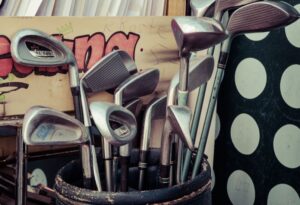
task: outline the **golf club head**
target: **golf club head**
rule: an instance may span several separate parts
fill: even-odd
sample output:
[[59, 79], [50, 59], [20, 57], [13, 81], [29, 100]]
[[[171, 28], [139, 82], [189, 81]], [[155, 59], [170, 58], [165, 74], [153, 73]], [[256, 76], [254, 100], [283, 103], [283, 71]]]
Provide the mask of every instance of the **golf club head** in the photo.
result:
[[254, 2], [256, 2], [259, 0], [216, 0], [215, 5], [215, 12], [214, 16], [215, 16], [217, 20], [221, 20], [223, 13], [227, 10], [229, 10], [237, 8]]
[[134, 73], [138, 72], [137, 71], [137, 67], [133, 59], [129, 55], [128, 53], [122, 50], [115, 50], [108, 54], [100, 60], [81, 77], [81, 82], [84, 89], [87, 93], [95, 93], [100, 92], [106, 90], [115, 88], [121, 83]]
[[[96, 126], [103, 137], [111, 144], [119, 146], [126, 144], [133, 140], [136, 135], [137, 131], [137, 123], [134, 115], [130, 111], [125, 108], [115, 104], [106, 102], [92, 102], [90, 105], [90, 111], [93, 118]], [[112, 127], [112, 122], [119, 123], [120, 125], [119, 127], [115, 128]]]
[[70, 64], [74, 63], [75, 59], [70, 49], [66, 47], [63, 43], [59, 41], [55, 38], [43, 32], [37, 30], [31, 29], [22, 29], [16, 33], [13, 37], [11, 41], [11, 54], [14, 61], [20, 64], [33, 67], [38, 66], [48, 67], [65, 65], [66, 64]]
[[161, 119], [165, 118], [166, 114], [166, 109], [167, 95], [165, 95], [157, 99], [154, 99], [147, 108], [144, 117], [143, 130], [142, 134], [141, 149], [143, 151], [147, 151], [150, 143], [151, 132], [152, 126], [152, 121], [156, 119]]
[[140, 113], [143, 106], [143, 103], [141, 99], [137, 98], [138, 99], [135, 99], [125, 104], [127, 105], [123, 106], [130, 111], [135, 115], [135, 117], [139, 116]]
[[222, 41], [227, 38], [227, 34], [224, 28], [221, 23], [211, 18], [201, 17], [203, 18], [195, 17], [191, 17], [186, 16], [182, 17], [176, 17], [172, 20], [171, 24], [173, 32], [179, 51], [180, 57], [185, 57], [190, 55], [190, 52], [195, 51], [206, 49]]
[[283, 27], [290, 24], [295, 21], [299, 18], [299, 14], [297, 10], [292, 6], [284, 2], [262, 1], [246, 5], [240, 8], [233, 12], [229, 20], [227, 28], [231, 36], [232, 35], [237, 35], [245, 33], [258, 32], [262, 32], [271, 30], [277, 28]]
[[151, 94], [155, 89], [159, 81], [159, 70], [155, 68], [151, 69], [149, 69], [135, 74], [131, 76], [117, 87], [114, 94], [115, 100], [114, 99], [115, 104], [122, 105], [124, 101], [128, 101], [132, 99], [137, 98]]
[[[206, 55], [208, 56], [202, 57], [197, 57], [197, 56], [191, 59], [190, 64], [189, 74], [188, 89], [190, 91], [192, 91], [208, 81], [210, 79], [213, 72], [214, 64], [214, 58], [211, 56]], [[179, 73], [178, 73], [172, 78], [168, 91], [168, 100], [167, 105], [174, 105], [175, 103], [177, 93], [177, 89], [179, 82]]]
[[192, 16], [201, 17], [211, 17], [213, 16], [213, 12], [215, 4], [215, 0], [191, 0], [190, 3], [191, 8], [191, 12]]
[[191, 112], [189, 108], [185, 106], [172, 105], [167, 107], [168, 111], [168, 118], [172, 127], [173, 132], [177, 134], [187, 148], [192, 151], [194, 150], [194, 146], [192, 140], [191, 141], [190, 128], [190, 123], [192, 116]]
[[88, 139], [88, 134], [86, 129], [84, 125], [80, 122], [74, 118], [62, 112], [50, 108], [39, 106], [34, 106], [29, 109], [25, 114], [22, 129], [22, 133], [24, 141], [27, 145], [57, 145], [78, 144], [85, 143]]

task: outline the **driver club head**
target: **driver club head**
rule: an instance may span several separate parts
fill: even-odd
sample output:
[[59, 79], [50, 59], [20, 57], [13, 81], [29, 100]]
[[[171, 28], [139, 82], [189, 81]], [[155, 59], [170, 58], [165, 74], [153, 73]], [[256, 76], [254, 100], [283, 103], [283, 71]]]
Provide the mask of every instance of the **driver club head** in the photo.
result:
[[155, 68], [151, 69], [149, 69], [135, 74], [131, 76], [117, 87], [114, 94], [114, 100], [115, 104], [119, 105], [123, 105], [123, 102], [151, 94], [155, 89], [159, 81], [159, 70]]
[[76, 144], [80, 144], [88, 141], [88, 136], [87, 131], [84, 125], [80, 122], [74, 118], [64, 113], [51, 108], [39, 106], [34, 106], [29, 109], [25, 114], [22, 129], [22, 133], [24, 141], [27, 145], [59, 145]]
[[[200, 57], [195, 57], [191, 58], [189, 73], [188, 90], [192, 91], [208, 81], [210, 79], [213, 72], [214, 64], [214, 58], [211, 56], [206, 55], [208, 56]], [[176, 100], [178, 84], [179, 84], [179, 73], [178, 73], [172, 78], [168, 91], [168, 100], [167, 104], [170, 105], [174, 105]]]
[[290, 24], [295, 21], [299, 18], [299, 14], [297, 10], [292, 6], [284, 2], [262, 1], [246, 5], [240, 8], [233, 12], [229, 20], [227, 28], [231, 36], [233, 36], [245, 33], [260, 32], [268, 31], [277, 28], [283, 27]]
[[192, 140], [191, 141], [190, 128], [190, 123], [192, 116], [191, 112], [189, 108], [185, 106], [172, 105], [167, 107], [168, 113], [168, 119], [171, 125], [172, 129], [173, 132], [176, 133], [188, 149], [192, 151], [194, 150], [194, 146]]
[[215, 4], [215, 0], [191, 0], [190, 3], [191, 10], [191, 14], [192, 16], [201, 17], [211, 17], [213, 16], [213, 12]]
[[190, 52], [202, 50], [206, 49], [219, 43], [228, 37], [225, 29], [221, 23], [211, 18], [201, 17], [202, 18], [185, 16], [183, 17], [176, 17], [172, 19], [171, 25], [175, 39], [176, 41], [180, 56], [181, 57], [189, 56]]
[[96, 93], [107, 90], [116, 88], [117, 86], [133, 74], [137, 72], [137, 67], [134, 61], [126, 51], [120, 50], [115, 50], [108, 54], [100, 60], [81, 77], [81, 84], [84, 88], [85, 92], [90, 93]]
[[[135, 116], [128, 110], [122, 106], [111, 103], [105, 102], [92, 102], [90, 105], [90, 111], [93, 118], [96, 126], [103, 137], [111, 144], [119, 146], [131, 142], [136, 135], [137, 131], [137, 124]], [[118, 128], [113, 127], [117, 122], [120, 126], [116, 127]]]

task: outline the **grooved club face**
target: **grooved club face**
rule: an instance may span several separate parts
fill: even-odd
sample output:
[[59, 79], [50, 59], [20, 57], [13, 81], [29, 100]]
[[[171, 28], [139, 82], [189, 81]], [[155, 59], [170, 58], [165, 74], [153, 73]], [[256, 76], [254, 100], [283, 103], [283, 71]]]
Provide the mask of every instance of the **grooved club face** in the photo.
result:
[[23, 123], [22, 132], [25, 143], [29, 145], [55, 145], [78, 144], [83, 143], [87, 141], [88, 137], [86, 129], [82, 123], [68, 115], [59, 111], [50, 108], [38, 106], [34, 106], [28, 110], [25, 114]]
[[244, 5], [248, 4], [259, 1], [257, 0], [216, 0], [215, 7], [215, 14], [216, 16], [220, 16], [225, 12], [223, 11], [228, 10], [243, 6]]
[[187, 56], [193, 51], [197, 51], [205, 49], [210, 47], [224, 40], [227, 36], [226, 32], [223, 26], [217, 21], [213, 19], [204, 17], [200, 18], [194, 17], [190, 17], [184, 16], [186, 17], [176, 17], [172, 20], [171, 24], [172, 28], [178, 48], [181, 57]]
[[150, 69], [139, 73], [137, 73], [131, 76], [125, 81], [121, 84], [119, 85], [115, 91], [115, 103], [121, 106], [123, 102], [128, 101], [132, 99], [144, 96], [153, 93], [158, 83], [159, 79], [159, 70], [157, 69]]
[[12, 39], [11, 48], [12, 59], [13, 57], [14, 61], [20, 64], [30, 66], [50, 66], [48, 67], [57, 66], [73, 63], [75, 59], [74, 59], [73, 55], [69, 49], [64, 44], [53, 37], [47, 34], [37, 30], [31, 29], [23, 29], [16, 33]]
[[231, 35], [235, 35], [244, 33], [259, 32], [268, 31], [272, 29], [277, 28], [283, 27], [290, 24], [295, 21], [299, 18], [299, 14], [297, 10], [292, 6], [284, 2], [280, 2], [262, 1], [263, 2], [258, 2], [247, 5], [242, 7], [238, 9], [231, 15], [227, 28], [230, 34]]
[[81, 80], [86, 92], [91, 93], [95, 93], [103, 91], [108, 89], [112, 89], [116, 87], [125, 80], [132, 74], [137, 71], [137, 67], [133, 59], [129, 55], [129, 54], [124, 51], [120, 50], [115, 50], [108, 54], [99, 61], [82, 76]]

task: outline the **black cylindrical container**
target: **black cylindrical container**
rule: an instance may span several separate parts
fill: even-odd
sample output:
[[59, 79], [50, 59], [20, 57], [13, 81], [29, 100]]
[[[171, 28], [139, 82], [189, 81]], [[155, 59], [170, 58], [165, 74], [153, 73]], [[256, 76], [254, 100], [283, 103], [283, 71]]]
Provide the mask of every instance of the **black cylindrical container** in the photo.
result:
[[[57, 205], [84, 204], [103, 205], [105, 204], [127, 205], [158, 204], [175, 204], [198, 205], [211, 205], [211, 171], [208, 163], [205, 159], [202, 165], [202, 172], [193, 180], [181, 185], [177, 185], [169, 188], [147, 190], [145, 191], [135, 191], [110, 193], [108, 192], [99, 192], [79, 187], [81, 183], [82, 170], [79, 161], [73, 161], [64, 166], [58, 173], [55, 181], [56, 201]], [[135, 185], [138, 178], [138, 169], [134, 167], [130, 169], [129, 178]], [[156, 181], [157, 172], [157, 168], [153, 168], [155, 173], [148, 173], [148, 181]], [[150, 171], [151, 167], [149, 167]]]

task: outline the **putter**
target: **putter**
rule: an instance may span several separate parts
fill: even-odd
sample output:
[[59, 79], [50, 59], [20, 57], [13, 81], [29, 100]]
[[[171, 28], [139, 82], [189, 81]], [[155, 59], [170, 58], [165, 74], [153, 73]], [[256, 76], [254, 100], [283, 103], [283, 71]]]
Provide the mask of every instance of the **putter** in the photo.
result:
[[[149, 69], [131, 76], [125, 81], [121, 84], [118, 87], [115, 91], [114, 96], [114, 103], [118, 105], [123, 105], [123, 102], [143, 96], [151, 94], [155, 89], [159, 81], [159, 69]], [[120, 147], [120, 153], [121, 175], [121, 191], [125, 192], [129, 189], [127, 183], [130, 155], [130, 143], [127, 144]], [[117, 172], [116, 168], [117, 166], [117, 159], [118, 158], [114, 157], [113, 175], [116, 176]]]
[[166, 95], [156, 99], [154, 99], [147, 108], [144, 116], [143, 125], [142, 138], [140, 146], [140, 151], [139, 170], [139, 183], [138, 187], [140, 191], [144, 189], [144, 184], [145, 172], [147, 168], [148, 154], [149, 147], [151, 134], [152, 125], [152, 121], [156, 119], [162, 119], [165, 117], [166, 113], [166, 107], [167, 95]]
[[[28, 110], [25, 114], [22, 127], [22, 136], [19, 137], [23, 139], [22, 143], [19, 143], [19, 146], [23, 146], [24, 144], [34, 146], [57, 146], [66, 145], [85, 144], [89, 140], [88, 133], [86, 129], [82, 123], [70, 116], [64, 113], [54, 110], [55, 109], [39, 106], [34, 106]], [[25, 175], [20, 173], [27, 173], [26, 163], [21, 166], [19, 166], [17, 171], [18, 173], [18, 177], [20, 180], [18, 183], [23, 185], [23, 189], [27, 192], [27, 184], [26, 180], [22, 179]], [[26, 199], [25, 196], [22, 200], [18, 194], [18, 204], [26, 204]], [[23, 190], [18, 190], [18, 192], [23, 192]], [[18, 189], [21, 187], [18, 185]]]
[[[224, 13], [227, 11], [235, 9], [254, 2], [259, 1], [257, 0], [216, 0], [215, 5], [214, 19], [219, 20], [217, 21], [222, 21], [224, 26], [228, 24], [227, 20], [226, 23], [223, 18]], [[196, 138], [196, 137], [200, 120], [205, 94], [207, 86], [207, 83], [206, 83], [202, 85], [201, 86], [198, 92], [195, 107], [191, 128], [191, 136], [194, 143]], [[181, 179], [182, 183], [183, 182], [187, 180], [189, 165], [189, 164], [191, 160], [191, 155], [192, 153], [188, 150], [187, 149], [185, 156], [182, 172]], [[212, 47], [208, 49], [208, 55], [212, 55], [213, 56], [214, 51], [214, 47]]]
[[268, 31], [286, 26], [292, 23], [298, 19], [299, 15], [296, 9], [292, 6], [284, 2], [279, 2], [264, 1], [260, 2], [256, 2], [242, 7], [236, 10], [231, 16], [229, 20], [227, 28], [229, 32], [230, 36], [227, 40], [222, 43], [221, 53], [218, 64], [217, 73], [214, 81], [213, 90], [210, 97], [207, 113], [205, 117], [204, 126], [202, 131], [195, 162], [192, 173], [192, 180], [198, 173], [200, 168], [200, 164], [202, 159], [206, 144], [209, 130], [220, 86], [224, 73], [226, 67], [227, 61], [229, 54], [231, 42], [236, 36], [246, 33], [259, 32], [263, 32]]
[[[188, 84], [189, 62], [190, 57], [192, 52], [202, 50], [215, 45], [227, 38], [227, 34], [224, 28], [221, 23], [213, 19], [206, 18], [188, 17], [176, 17], [172, 20], [171, 24], [175, 39], [178, 47], [180, 59], [180, 66], [178, 92], [177, 100], [178, 105], [183, 106], [187, 105], [188, 96], [188, 92], [187, 88]], [[181, 141], [178, 141], [177, 170], [176, 175], [181, 176], [182, 157], [183, 151], [183, 145]]]
[[[116, 105], [111, 103], [103, 102], [94, 102], [90, 104], [90, 108], [91, 114], [97, 127], [103, 138], [107, 140], [108, 143], [103, 144], [108, 146], [103, 151], [105, 161], [109, 161], [109, 163], [105, 163], [106, 165], [109, 164], [110, 166], [105, 166], [106, 179], [113, 179], [111, 167], [111, 147], [110, 144], [117, 146], [123, 145], [130, 142], [136, 136], [137, 130], [137, 125], [135, 117], [130, 111], [125, 108], [121, 107], [120, 105]], [[114, 180], [106, 180], [107, 187], [112, 187], [115, 185], [111, 184]], [[114, 129], [112, 126], [111, 121], [116, 122], [121, 125]], [[105, 158], [109, 156], [110, 158]]]
[[[85, 93], [95, 94], [105, 90], [112, 89], [116, 88], [117, 86], [131, 75], [137, 71], [137, 68], [132, 58], [125, 51], [119, 50], [115, 50], [107, 55], [99, 61], [81, 77], [80, 82], [81, 97], [82, 105], [83, 117], [85, 126], [90, 130], [91, 128], [91, 123], [88, 106], [87, 98]], [[104, 137], [102, 140], [103, 154], [105, 165], [106, 185], [107, 191], [111, 192], [113, 189], [113, 181], [111, 173], [112, 161], [111, 163], [112, 155], [110, 145]], [[97, 161], [95, 148], [96, 147], [92, 146], [93, 161], [96, 163]], [[97, 173], [97, 167], [94, 166], [94, 172]]]
[[[77, 63], [75, 58], [73, 54], [70, 49], [65, 46], [64, 44], [53, 37], [47, 34], [37, 30], [29, 29], [24, 29], [19, 31], [18, 31], [12, 39], [11, 44], [11, 54], [14, 61], [20, 64], [28, 66], [47, 66], [51, 67], [60, 66], [67, 64], [69, 64], [69, 70], [70, 86], [73, 99], [75, 114], [76, 119], [82, 121], [82, 113], [80, 101], [79, 77]], [[85, 166], [84, 167], [83, 174], [84, 188], [91, 188], [92, 180], [92, 175], [90, 167], [91, 166], [89, 157], [90, 157], [89, 151], [90, 152], [88, 144], [81, 144], [81, 154], [82, 162]], [[97, 181], [97, 173], [94, 174], [95, 181]], [[101, 189], [98, 185], [98, 190], [102, 190]]]
[[[210, 56], [206, 56], [201, 58], [196, 58], [191, 61], [191, 69], [189, 69], [189, 73], [188, 90], [192, 91], [197, 88], [202, 84], [208, 81], [212, 75], [214, 64], [214, 58]], [[168, 135], [172, 132], [171, 130], [171, 125], [169, 121], [166, 121], [164, 127], [162, 138], [161, 154], [160, 164], [161, 168], [160, 179], [161, 186], [172, 185], [172, 177], [169, 176], [172, 174], [172, 160], [170, 163], [170, 158], [164, 156], [169, 155], [170, 157], [170, 151], [174, 146], [171, 147], [171, 143], [172, 135]], [[177, 96], [177, 92], [179, 81], [179, 71], [172, 79], [168, 90], [167, 101], [167, 105], [168, 107], [176, 104]], [[189, 120], [185, 121], [181, 120], [180, 122], [185, 123], [189, 126]], [[168, 110], [166, 113], [166, 120], [169, 116]], [[183, 137], [185, 136], [180, 136]]]

